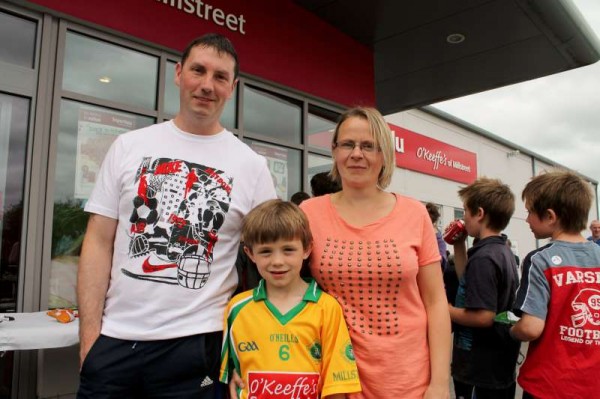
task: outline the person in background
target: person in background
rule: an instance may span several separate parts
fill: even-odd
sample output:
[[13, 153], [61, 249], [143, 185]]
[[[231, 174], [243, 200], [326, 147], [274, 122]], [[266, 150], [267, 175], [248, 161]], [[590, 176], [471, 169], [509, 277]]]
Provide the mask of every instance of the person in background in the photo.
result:
[[515, 254], [512, 250], [512, 243], [510, 239], [507, 239], [507, 245], [511, 251], [514, 255], [515, 257], [515, 261], [517, 265], [517, 268], [519, 268], [520, 264], [520, 260], [517, 254]]
[[376, 109], [357, 107], [343, 113], [335, 129], [332, 143], [333, 167], [330, 175], [343, 186], [341, 191], [303, 201], [301, 205], [309, 220], [314, 240], [310, 263], [312, 274], [318, 283], [341, 304], [349, 328], [363, 391], [359, 394], [350, 394], [349, 398], [379, 398], [428, 399], [449, 397], [450, 323], [443, 286], [439, 252], [431, 222], [424, 205], [416, 200], [386, 191], [395, 168], [393, 142], [389, 127]]
[[592, 241], [599, 245], [600, 245], [600, 221], [598, 220], [593, 220], [590, 225], [589, 227], [592, 233], [592, 235], [587, 238], [587, 240]]
[[301, 191], [294, 193], [290, 198], [290, 202], [295, 203], [293, 204], [299, 205], [305, 200], [310, 198], [310, 195], [302, 191]]
[[228, 39], [218, 34], [207, 34], [190, 42], [175, 70], [175, 81], [180, 91], [180, 110], [173, 120], [124, 134], [117, 138], [105, 157], [94, 189], [84, 209], [91, 214], [84, 241], [79, 265], [77, 290], [80, 320], [80, 352], [81, 368], [78, 398], [151, 398], [166, 397], [189, 398], [213, 398], [223, 389], [218, 382], [224, 310], [237, 282], [234, 266], [243, 216], [258, 204], [276, 196], [266, 159], [256, 154], [220, 124], [220, 117], [238, 82], [238, 61], [234, 47]]
[[[280, 386], [298, 390], [298, 394], [290, 394], [284, 397], [344, 399], [346, 393], [357, 392], [361, 390], [351, 343], [340, 305], [334, 298], [323, 292], [312, 278], [304, 280], [299, 274], [312, 249], [312, 237], [305, 214], [293, 204], [279, 200], [272, 200], [259, 205], [247, 215], [243, 222], [242, 233], [246, 253], [256, 264], [262, 278], [256, 288], [237, 295], [229, 303], [224, 319], [224, 339], [221, 366], [221, 382], [227, 383], [232, 375], [230, 394], [232, 398], [245, 398], [261, 397], [260, 393]], [[239, 376], [244, 380], [240, 385]]]
[[339, 182], [333, 179], [329, 172], [321, 172], [314, 175], [310, 180], [311, 190], [313, 197], [336, 193], [342, 189]]
[[459, 284], [458, 279], [456, 272], [454, 260], [454, 254], [451, 254], [447, 249], [446, 254], [448, 261], [448, 265], [446, 269], [443, 274], [444, 287], [445, 287], [448, 303], [454, 305]]
[[433, 226], [435, 233], [439, 250], [441, 257], [441, 263], [442, 273], [445, 271], [448, 265], [447, 250], [446, 244], [443, 239], [442, 234], [438, 229], [437, 225], [440, 215], [440, 213], [437, 205], [433, 203], [429, 202], [425, 205]]
[[527, 184], [522, 193], [528, 215], [526, 220], [536, 239], [552, 238], [550, 243], [529, 253], [524, 259], [522, 279], [514, 306], [514, 313], [522, 318], [510, 329], [511, 336], [520, 341], [530, 341], [525, 361], [520, 369], [518, 381], [524, 392], [523, 399], [541, 398], [546, 399], [572, 398], [580, 399], [597, 398], [600, 392], [600, 380], [597, 375], [600, 368], [600, 279], [600, 247], [582, 237], [581, 231], [585, 228], [593, 197], [589, 184], [572, 172], [555, 171], [536, 176]]
[[455, 268], [460, 282], [454, 305], [449, 305], [450, 316], [454, 327], [454, 342], [451, 367], [457, 399], [513, 399], [516, 391], [515, 373], [520, 344], [508, 337], [508, 326], [494, 323], [495, 315], [512, 309], [518, 282], [517, 268], [514, 256], [506, 243], [507, 237], [500, 233], [508, 225], [515, 208], [515, 198], [509, 187], [498, 180], [483, 177], [457, 191], [464, 205], [464, 223], [468, 235], [475, 238], [474, 245], [466, 252], [466, 236], [453, 243]]

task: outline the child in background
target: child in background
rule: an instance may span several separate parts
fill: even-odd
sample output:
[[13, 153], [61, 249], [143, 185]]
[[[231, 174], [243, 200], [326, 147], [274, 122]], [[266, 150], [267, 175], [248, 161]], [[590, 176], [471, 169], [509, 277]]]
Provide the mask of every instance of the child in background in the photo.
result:
[[458, 192], [464, 206], [464, 221], [468, 235], [475, 238], [474, 245], [466, 252], [466, 236], [454, 243], [455, 265], [459, 286], [454, 306], [449, 304], [450, 317], [454, 325], [454, 340], [451, 370], [457, 399], [470, 399], [472, 395], [478, 399], [514, 399], [516, 387], [515, 370], [520, 344], [509, 338], [508, 326], [494, 323], [495, 314], [510, 310], [514, 301], [518, 282], [517, 267], [514, 256], [507, 244], [507, 237], [501, 234], [508, 224], [514, 211], [515, 199], [509, 187], [496, 179], [481, 178]]
[[[305, 280], [300, 276], [303, 262], [310, 254], [312, 247], [312, 237], [306, 216], [296, 205], [278, 200], [270, 200], [258, 206], [247, 215], [242, 225], [242, 237], [247, 255], [255, 262], [262, 279], [254, 290], [244, 292], [232, 298], [226, 310], [220, 381], [228, 384], [231, 375], [236, 375], [230, 385], [231, 396], [243, 399], [259, 397], [280, 398], [320, 398], [343, 399], [346, 393], [360, 392], [361, 388], [351, 343], [341, 307], [335, 299], [322, 291], [313, 279]], [[238, 386], [239, 376], [244, 383]]]
[[561, 398], [582, 399], [597, 398], [600, 394], [600, 379], [597, 374], [600, 369], [600, 247], [594, 243], [586, 240], [581, 231], [585, 229], [593, 197], [590, 185], [571, 172], [555, 171], [535, 177], [526, 185], [522, 195], [528, 213], [527, 222], [537, 239], [552, 238], [550, 243], [528, 254], [523, 262], [523, 273], [513, 312], [522, 318], [510, 330], [512, 338], [522, 341], [531, 341], [525, 361], [520, 370], [518, 381], [524, 392], [523, 398], [540, 398], [544, 399]]

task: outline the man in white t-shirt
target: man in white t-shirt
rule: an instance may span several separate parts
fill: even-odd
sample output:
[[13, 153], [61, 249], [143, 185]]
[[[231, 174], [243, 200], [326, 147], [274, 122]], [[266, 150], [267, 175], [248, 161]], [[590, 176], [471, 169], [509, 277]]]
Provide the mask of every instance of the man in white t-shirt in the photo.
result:
[[221, 35], [207, 34], [190, 43], [176, 67], [175, 82], [180, 87], [180, 111], [173, 120], [123, 134], [116, 139], [105, 157], [94, 189], [84, 209], [91, 214], [80, 258], [77, 289], [80, 317], [80, 355], [81, 365], [79, 398], [115, 397], [122, 398], [145, 397], [212, 398], [219, 394], [218, 381], [223, 311], [238, 282], [234, 265], [237, 253], [242, 218], [256, 205], [276, 195], [266, 161], [224, 128], [219, 121], [226, 102], [233, 95], [238, 79], [238, 64], [236, 52], [230, 41]]

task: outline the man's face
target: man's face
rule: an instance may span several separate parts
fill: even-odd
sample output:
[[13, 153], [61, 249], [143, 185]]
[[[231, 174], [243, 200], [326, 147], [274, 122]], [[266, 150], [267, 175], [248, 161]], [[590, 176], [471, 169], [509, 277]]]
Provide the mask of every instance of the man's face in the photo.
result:
[[592, 236], [594, 240], [600, 239], [600, 221], [595, 221], [591, 223], [590, 227], [591, 233], [592, 231]]
[[235, 60], [228, 54], [224, 53], [220, 54], [212, 47], [195, 46], [190, 52], [185, 64], [177, 63], [175, 74], [175, 82], [180, 89], [180, 115], [187, 123], [192, 124], [196, 121], [212, 123], [220, 129], [219, 120], [226, 102], [231, 96], [238, 81], [234, 77], [234, 70]]

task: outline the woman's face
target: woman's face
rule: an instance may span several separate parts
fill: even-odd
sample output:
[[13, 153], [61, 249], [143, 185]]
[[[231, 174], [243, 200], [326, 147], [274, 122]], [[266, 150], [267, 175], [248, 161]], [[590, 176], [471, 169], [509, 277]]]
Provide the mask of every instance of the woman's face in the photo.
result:
[[333, 151], [334, 161], [341, 177], [343, 186], [348, 187], [367, 187], [377, 185], [379, 175], [383, 166], [383, 154], [379, 149], [375, 148], [374, 139], [367, 120], [357, 117], [350, 117], [343, 122], [339, 127], [336, 145]]

